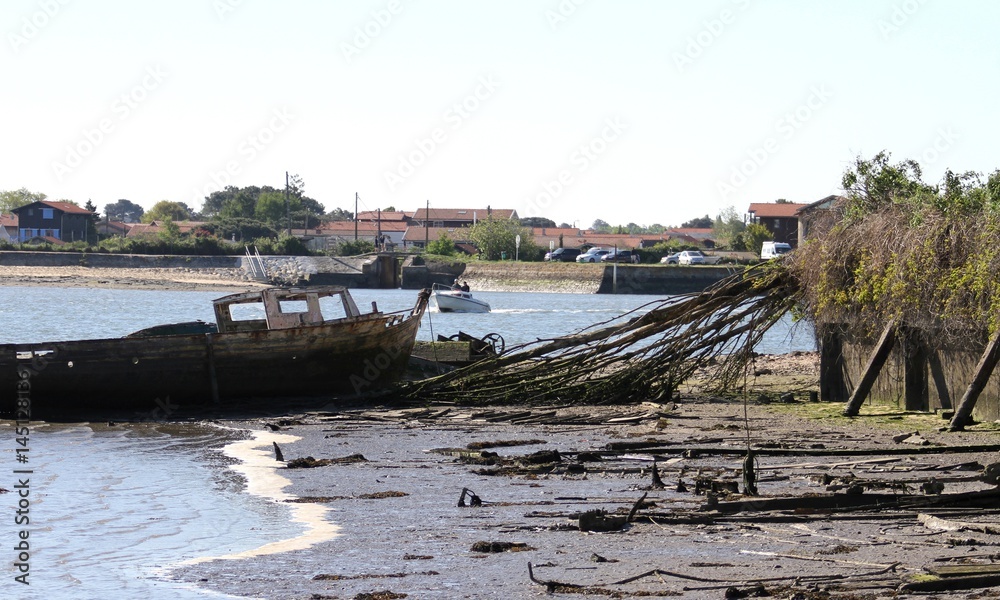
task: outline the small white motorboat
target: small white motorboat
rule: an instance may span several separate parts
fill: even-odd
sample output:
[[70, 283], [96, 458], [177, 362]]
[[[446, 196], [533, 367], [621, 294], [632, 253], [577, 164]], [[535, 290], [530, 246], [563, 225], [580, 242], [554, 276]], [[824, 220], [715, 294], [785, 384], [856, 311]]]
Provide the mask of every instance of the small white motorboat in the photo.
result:
[[482, 313], [490, 312], [491, 308], [488, 302], [474, 298], [470, 292], [438, 284], [434, 284], [430, 300], [430, 306], [431, 310], [443, 313], [449, 312]]

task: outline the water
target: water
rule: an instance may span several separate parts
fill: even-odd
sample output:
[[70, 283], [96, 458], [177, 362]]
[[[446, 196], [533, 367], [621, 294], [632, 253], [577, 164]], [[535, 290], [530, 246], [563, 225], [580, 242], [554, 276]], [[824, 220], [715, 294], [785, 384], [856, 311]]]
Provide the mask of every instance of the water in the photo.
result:
[[[246, 434], [210, 425], [144, 423], [115, 426], [104, 424], [33, 425], [29, 438], [31, 475], [15, 474], [18, 443], [11, 422], [0, 423], [0, 488], [15, 489], [21, 476], [30, 479], [30, 523], [23, 527], [14, 523], [19, 500], [16, 492], [0, 494], [4, 525], [0, 530], [0, 561], [3, 565], [0, 598], [54, 598], [166, 597], [182, 599], [218, 598], [222, 596], [157, 577], [172, 566], [217, 556], [239, 556], [298, 548], [336, 534], [327, 515], [297, 513], [317, 506], [281, 503], [281, 480], [269, 457], [270, 439], [245, 440]], [[216, 292], [178, 292], [37, 287], [0, 287], [0, 318], [5, 343], [121, 336], [155, 324], [193, 320], [214, 321], [211, 300], [222, 295]], [[423, 340], [464, 331], [477, 337], [498, 332], [511, 345], [568, 334], [662, 299], [656, 296], [473, 292], [493, 306], [491, 314], [432, 313], [425, 316], [418, 337]], [[816, 349], [809, 326], [794, 327], [787, 318], [768, 335], [758, 350], [767, 354]], [[358, 306], [366, 312], [374, 300], [382, 311], [404, 310], [413, 306], [417, 292], [398, 290], [352, 290]], [[29, 531], [30, 587], [15, 583], [18, 532]], [[254, 463], [255, 458], [267, 458], [267, 464]]]

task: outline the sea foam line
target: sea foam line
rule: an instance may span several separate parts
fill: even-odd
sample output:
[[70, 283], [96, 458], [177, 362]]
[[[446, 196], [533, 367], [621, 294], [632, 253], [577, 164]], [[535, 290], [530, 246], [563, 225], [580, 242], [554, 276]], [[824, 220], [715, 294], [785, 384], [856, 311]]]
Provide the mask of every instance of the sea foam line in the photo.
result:
[[[223, 450], [224, 454], [240, 462], [230, 467], [245, 476], [248, 493], [278, 502], [284, 502], [297, 497], [282, 490], [293, 483], [277, 471], [283, 465], [274, 459], [273, 443], [289, 444], [302, 438], [287, 434], [280, 434], [267, 431], [254, 431], [250, 439], [237, 441], [226, 445]], [[304, 524], [306, 532], [298, 536], [269, 543], [254, 549], [226, 555], [198, 557], [181, 562], [174, 566], [186, 566], [218, 560], [237, 560], [304, 549], [339, 536], [340, 527], [325, 518], [329, 508], [315, 503], [289, 503], [291, 510], [291, 522]]]

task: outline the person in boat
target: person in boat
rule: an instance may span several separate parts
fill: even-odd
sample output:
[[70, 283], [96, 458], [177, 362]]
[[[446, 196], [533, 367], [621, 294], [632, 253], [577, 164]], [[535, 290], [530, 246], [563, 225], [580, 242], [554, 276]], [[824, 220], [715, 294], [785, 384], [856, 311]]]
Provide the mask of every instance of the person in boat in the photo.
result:
[[466, 292], [470, 292], [470, 287], [467, 282], [463, 281], [462, 285], [461, 286], [461, 291]]
[[460, 284], [458, 279], [455, 279], [451, 288], [454, 291], [462, 291], [462, 287]]

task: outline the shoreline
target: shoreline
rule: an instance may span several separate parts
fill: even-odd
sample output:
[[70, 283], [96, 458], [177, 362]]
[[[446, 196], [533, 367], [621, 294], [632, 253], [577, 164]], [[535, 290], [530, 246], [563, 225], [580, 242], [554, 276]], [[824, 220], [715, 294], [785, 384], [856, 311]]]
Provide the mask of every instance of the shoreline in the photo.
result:
[[113, 268], [72, 266], [10, 266], [0, 265], [0, 280], [4, 285], [30, 287], [58, 287], [155, 290], [170, 291], [216, 291], [232, 293], [270, 287], [266, 284], [246, 280], [241, 269], [212, 268], [208, 269], [178, 268]]
[[274, 460], [273, 444], [291, 444], [300, 440], [297, 436], [256, 429], [240, 428], [249, 434], [250, 438], [231, 442], [224, 447], [222, 454], [239, 462], [227, 467], [243, 476], [246, 482], [244, 493], [264, 498], [276, 502], [291, 502], [289, 523], [302, 525], [305, 530], [299, 535], [271, 542], [255, 548], [230, 554], [196, 557], [173, 565], [169, 570], [216, 561], [241, 560], [299, 550], [306, 550], [317, 544], [331, 540], [338, 536], [340, 528], [326, 517], [331, 508], [316, 504], [293, 502], [298, 498], [286, 490], [293, 482], [278, 471], [282, 465]]
[[[910, 481], [921, 476], [912, 467], [926, 464], [952, 494], [989, 488], [969, 477], [948, 477], [948, 464], [990, 460], [991, 452], [887, 457], [882, 449], [900, 447], [899, 432], [919, 430], [931, 445], [996, 444], [997, 433], [984, 429], [957, 434], [935, 431], [935, 415], [911, 415], [900, 420], [895, 412], [869, 409], [867, 418], [850, 419], [833, 416], [839, 406], [799, 401], [795, 405], [685, 397], [675, 405], [495, 407], [443, 406], [353, 409], [332, 406], [296, 415], [280, 432], [300, 439], [281, 444], [286, 460], [308, 456], [334, 459], [334, 465], [276, 471], [293, 483], [284, 490], [301, 501], [324, 507], [340, 534], [310, 548], [234, 561], [216, 560], [173, 570], [167, 580], [229, 594], [275, 599], [348, 598], [380, 593], [390, 597], [502, 599], [543, 596], [546, 588], [529, 577], [529, 562], [537, 580], [601, 589], [625, 596], [721, 597], [726, 587], [761, 578], [774, 578], [766, 587], [777, 598], [808, 587], [795, 581], [828, 578], [822, 597], [859, 597], [851, 579], [875, 571], [883, 571], [879, 591], [861, 591], [864, 598], [888, 594], [943, 558], [960, 562], [969, 556], [970, 546], [948, 543], [947, 533], [930, 531], [919, 520], [873, 514], [868, 519], [806, 511], [793, 520], [751, 506], [742, 518], [705, 508], [713, 502], [693, 484], [701, 477], [737, 484], [748, 432], [755, 445], [778, 444], [815, 451], [820, 441], [830, 456], [765, 455], [758, 458], [760, 500], [829, 494], [822, 481]], [[645, 499], [636, 521], [617, 532], [587, 533], [576, 527], [579, 514], [599, 508], [610, 515], [625, 514], [641, 496]], [[718, 448], [723, 453], [657, 455], [651, 450], [611, 450], [643, 442], [675, 448]], [[959, 535], [986, 547], [1000, 543], [1000, 535], [968, 532]], [[256, 430], [274, 423], [268, 419], [233, 422], [231, 426]], [[524, 460], [540, 452], [562, 456], [552, 465]], [[459, 503], [463, 488], [483, 499], [481, 507]], [[651, 485], [651, 469], [657, 461], [664, 486]], [[871, 452], [852, 459], [836, 454], [850, 449]], [[720, 493], [719, 501], [740, 501], [740, 493]], [[478, 550], [483, 544], [511, 547], [506, 551]], [[662, 576], [640, 577], [658, 569]]]

